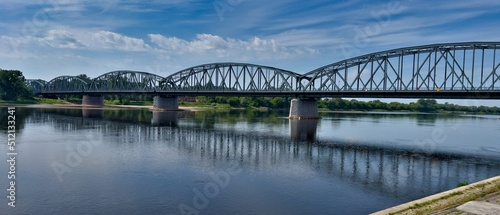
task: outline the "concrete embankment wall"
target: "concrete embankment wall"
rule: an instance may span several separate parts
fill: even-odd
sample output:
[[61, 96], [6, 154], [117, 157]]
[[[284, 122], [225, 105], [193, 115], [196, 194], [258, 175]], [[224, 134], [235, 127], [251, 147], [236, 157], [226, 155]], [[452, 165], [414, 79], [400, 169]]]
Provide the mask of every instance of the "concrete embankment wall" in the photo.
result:
[[495, 177], [491, 178], [468, 185], [460, 187], [420, 199], [403, 204], [380, 211], [371, 214], [371, 215], [404, 214], [429, 214], [447, 208], [460, 205], [466, 202], [471, 201], [483, 196], [500, 190], [500, 175]]

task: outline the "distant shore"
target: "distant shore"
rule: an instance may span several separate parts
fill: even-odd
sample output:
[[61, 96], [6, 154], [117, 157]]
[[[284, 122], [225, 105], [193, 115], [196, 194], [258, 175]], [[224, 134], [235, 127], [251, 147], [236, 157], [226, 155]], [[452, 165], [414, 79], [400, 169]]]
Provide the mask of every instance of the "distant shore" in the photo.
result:
[[[84, 106], [77, 104], [70, 104], [72, 103], [64, 104], [13, 104], [3, 103], [5, 104], [0, 104], [0, 107], [5, 107], [12, 106], [28, 108], [48, 108], [75, 109], [79, 109], [83, 108], [90, 109], [103, 109], [107, 110], [128, 109], [151, 109], [154, 107], [152, 106], [130, 105], [106, 105], [102, 107], [94, 106]], [[198, 107], [188, 107], [180, 106], [179, 108], [180, 110], [189, 111], [200, 111], [209, 109], [210, 108]]]
[[[0, 103], [0, 107], [7, 107], [12, 106], [28, 108], [44, 108], [79, 109], [83, 108], [88, 109], [103, 109], [107, 110], [130, 109], [147, 109], [152, 110], [154, 106], [148, 105], [106, 105], [102, 107], [94, 106], [82, 106], [81, 104], [77, 104], [68, 102], [64, 104], [27, 104], [5, 103]], [[321, 109], [317, 112], [324, 113], [351, 113], [355, 114], [368, 113], [375, 113], [382, 114], [386, 113], [395, 114], [456, 114], [461, 115], [465, 114], [470, 115], [484, 115], [484, 114], [465, 112], [440, 112], [436, 113], [401, 111], [374, 110], [367, 111], [363, 110], [327, 110]], [[179, 106], [179, 109], [185, 111], [198, 111], [221, 110], [244, 110], [247, 108], [225, 108], [220, 108], [209, 106]], [[269, 109], [267, 108], [258, 108], [254, 110], [266, 111]], [[496, 115], [494, 114], [486, 114], [489, 115]]]

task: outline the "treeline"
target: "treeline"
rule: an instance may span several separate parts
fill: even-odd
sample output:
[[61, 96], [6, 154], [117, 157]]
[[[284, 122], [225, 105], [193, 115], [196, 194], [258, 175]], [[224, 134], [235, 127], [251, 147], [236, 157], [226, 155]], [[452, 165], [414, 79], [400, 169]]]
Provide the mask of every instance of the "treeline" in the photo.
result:
[[[152, 95], [130, 94], [119, 94], [115, 95], [104, 95], [103, 97], [105, 101], [105, 104], [110, 105], [152, 105], [154, 96]], [[69, 102], [76, 103], [81, 103], [83, 95], [62, 95], [60, 96], [46, 96], [47, 98], [64, 100]]]
[[154, 96], [152, 95], [148, 95], [132, 94], [128, 95], [122, 94], [118, 94], [120, 95], [105, 95], [104, 98], [106, 102], [106, 103], [114, 105], [152, 105], [153, 103]]
[[350, 100], [337, 98], [333, 99], [328, 99], [320, 100], [317, 107], [331, 110], [346, 111], [350, 110], [371, 111], [399, 111], [422, 112], [432, 113], [447, 112], [460, 112], [488, 114], [500, 114], [500, 107], [475, 106], [463, 106], [449, 103], [439, 104], [435, 99], [420, 99], [416, 102], [407, 103], [393, 102], [387, 103], [376, 100], [366, 102], [362, 101], [358, 101], [354, 99]]
[[[348, 100], [339, 98], [334, 98], [332, 99], [322, 99], [318, 101], [318, 108], [325, 110], [340, 111], [395, 111], [418, 112], [434, 113], [445, 112], [460, 112], [488, 114], [500, 114], [500, 107], [475, 106], [463, 106], [449, 103], [439, 104], [435, 99], [420, 99], [416, 102], [407, 103], [393, 102], [387, 103], [379, 100], [367, 101], [359, 101], [355, 99]], [[278, 109], [289, 108], [290, 104], [292, 98], [270, 97], [211, 97], [199, 96], [197, 99], [197, 103], [202, 104], [227, 104], [232, 107], [239, 108], [251, 108], [266, 107], [274, 109]]]
[[0, 100], [13, 101], [29, 100], [33, 100], [33, 94], [30, 90], [25, 83], [25, 78], [21, 72], [17, 70], [6, 70], [0, 69]]
[[253, 108], [264, 107], [276, 109], [288, 108], [290, 104], [291, 98], [273, 97], [228, 97], [218, 96], [214, 97], [198, 96], [197, 99], [197, 103], [204, 104], [227, 104], [232, 107], [239, 108]]

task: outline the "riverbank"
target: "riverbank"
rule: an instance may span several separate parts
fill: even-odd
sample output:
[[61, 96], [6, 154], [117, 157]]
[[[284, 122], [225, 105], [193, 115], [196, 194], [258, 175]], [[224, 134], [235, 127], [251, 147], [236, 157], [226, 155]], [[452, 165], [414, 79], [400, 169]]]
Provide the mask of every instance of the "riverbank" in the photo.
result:
[[[7, 103], [0, 103], [0, 107], [10, 107], [12, 106], [30, 108], [54, 108], [79, 109], [83, 108], [90, 109], [105, 109], [109, 110], [116, 109], [151, 109], [154, 107], [150, 105], [111, 105], [107, 104], [103, 107], [89, 106], [83, 106], [80, 104], [68, 102], [53, 104], [43, 104]], [[321, 109], [317, 112], [324, 113], [344, 113], [361, 114], [365, 113], [382, 114], [439, 114], [476, 115], [486, 115], [484, 114], [477, 113], [459, 112], [434, 113], [420, 112], [398, 111], [374, 110], [367, 111], [363, 110], [327, 110]], [[263, 107], [259, 108], [239, 108], [227, 106], [215, 106], [209, 105], [207, 106], [179, 106], [179, 110], [190, 111], [204, 111], [227, 110], [246, 110], [248, 109], [262, 111], [268, 111], [272, 109]]]
[[[374, 113], [390, 113], [413, 114], [417, 113], [428, 114], [463, 114], [486, 115], [500, 115], [500, 107], [476, 106], [464, 106], [446, 103], [442, 104], [433, 99], [420, 99], [415, 103], [413, 102], [408, 104], [404, 103], [394, 102], [388, 103], [377, 100], [365, 102], [354, 100], [346, 100], [335, 98], [337, 99], [321, 99], [317, 101], [319, 112], [365, 113], [367, 112]], [[290, 102], [282, 98], [276, 97], [272, 99], [266, 97], [261, 99], [254, 98], [232, 97], [219, 97], [209, 98], [201, 96], [197, 98], [197, 102], [191, 102], [179, 101], [180, 106], [192, 107], [196, 109], [211, 110], [239, 110], [243, 109], [264, 111], [271, 110], [281, 110], [285, 107], [289, 106]], [[82, 104], [82, 99], [75, 98], [63, 99], [38, 98], [32, 100], [14, 101], [6, 101], [0, 100], [0, 104], [57, 104], [61, 105], [70, 104]], [[126, 106], [143, 106], [147, 107], [153, 105], [153, 101], [133, 100], [128, 99], [122, 100], [104, 100], [104, 104], [108, 106], [113, 106], [117, 105]]]
[[[437, 215], [446, 214], [465, 214], [469, 213], [476, 214], [484, 214], [482, 213], [474, 213], [473, 211], [493, 210], [500, 209], [500, 176], [496, 176], [488, 179], [440, 193], [410, 202], [370, 214], [373, 215], [380, 215], [419, 214], [433, 214]], [[499, 214], [497, 213], [486, 213], [489, 214]], [[500, 210], [496, 211], [500, 213]]]
[[[29, 108], [52, 108], [57, 109], [61, 108], [68, 109], [79, 109], [83, 108], [90, 109], [102, 109], [106, 110], [127, 109], [151, 109], [154, 107], [152, 106], [130, 105], [106, 105], [102, 107], [92, 106], [83, 106], [79, 104], [68, 103], [66, 104], [24, 104], [4, 103], [0, 103], [0, 107], [12, 107], [10, 106]], [[185, 111], [201, 111], [214, 110], [218, 110], [217, 108], [209, 107], [199, 107], [183, 106], [179, 106], [179, 109]], [[223, 110], [222, 108], [219, 110]]]
[[[83, 106], [77, 102], [71, 101], [48, 99], [39, 100], [38, 103], [20, 102], [22, 103], [0, 101], [0, 107], [8, 107], [12, 106], [32, 108], [80, 108], [84, 107], [88, 109], [152, 109], [153, 105], [135, 105], [131, 104], [123, 105], [107, 104], [103, 107]], [[500, 116], [500, 114], [490, 114], [473, 112], [453, 111], [426, 112], [397, 110], [391, 111], [381, 109], [367, 110], [330, 110], [322, 108], [318, 108], [318, 113], [344, 113], [361, 114], [365, 113], [376, 114], [402, 114], [400, 115], [409, 114], [438, 114], [461, 115], [496, 115]], [[275, 109], [264, 107], [233, 107], [227, 104], [202, 104], [183, 106], [181, 103], [178, 109], [188, 111], [216, 111], [239, 110], [248, 110], [267, 111]]]

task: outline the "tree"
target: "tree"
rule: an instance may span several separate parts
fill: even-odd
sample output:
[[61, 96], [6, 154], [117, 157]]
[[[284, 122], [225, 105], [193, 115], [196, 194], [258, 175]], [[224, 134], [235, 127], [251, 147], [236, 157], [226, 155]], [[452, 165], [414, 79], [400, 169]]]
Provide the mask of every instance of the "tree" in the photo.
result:
[[232, 107], [239, 107], [240, 105], [240, 99], [237, 97], [230, 97], [226, 100], [228, 104]]
[[271, 99], [270, 102], [272, 108], [281, 108], [285, 107], [285, 102], [283, 98], [279, 97], [275, 97]]
[[423, 112], [434, 112], [436, 111], [437, 101], [433, 99], [419, 99], [417, 102], [418, 105], [417, 110]]
[[89, 78], [86, 74], [79, 74], [81, 75], [76, 76], [85, 80], [90, 80], [90, 76]]
[[28, 99], [33, 97], [32, 92], [28, 88], [25, 83], [25, 79], [21, 71], [15, 70], [4, 70], [0, 69], [0, 99], [7, 100]]

